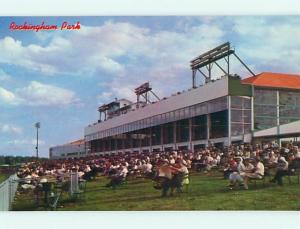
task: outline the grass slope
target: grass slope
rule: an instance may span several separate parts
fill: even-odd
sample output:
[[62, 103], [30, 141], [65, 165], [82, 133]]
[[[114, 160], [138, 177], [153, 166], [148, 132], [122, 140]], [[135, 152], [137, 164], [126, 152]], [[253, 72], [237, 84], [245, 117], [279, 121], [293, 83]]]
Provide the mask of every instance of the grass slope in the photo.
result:
[[7, 179], [9, 176], [10, 175], [6, 174], [0, 173], [0, 183]]
[[[103, 187], [108, 181], [102, 177], [87, 183], [86, 195], [83, 200], [71, 201], [69, 197], [65, 194], [60, 203], [63, 207], [57, 209], [58, 211], [65, 210], [107, 210], [188, 210], [300, 210], [300, 186], [297, 182], [295, 177], [292, 178], [292, 184], [289, 184], [287, 178], [284, 178], [285, 186], [279, 187], [273, 184], [267, 184], [263, 187], [262, 182], [258, 182], [256, 187], [251, 183], [248, 190], [239, 189], [235, 190], [230, 190], [226, 187], [228, 181], [223, 180], [220, 173], [213, 172], [212, 174], [193, 174], [191, 177], [191, 182], [188, 193], [176, 194], [172, 197], [160, 198], [160, 192], [152, 187], [152, 181], [142, 179], [130, 180], [125, 184], [114, 190]], [[32, 193], [18, 195], [13, 207], [14, 210], [44, 210], [44, 208], [34, 206], [33, 197]]]

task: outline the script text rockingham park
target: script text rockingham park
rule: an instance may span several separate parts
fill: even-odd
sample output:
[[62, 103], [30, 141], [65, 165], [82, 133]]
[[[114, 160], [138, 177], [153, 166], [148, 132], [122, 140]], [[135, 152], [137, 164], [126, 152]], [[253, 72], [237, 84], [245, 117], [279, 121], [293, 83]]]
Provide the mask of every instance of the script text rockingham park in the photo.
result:
[[43, 22], [40, 24], [32, 24], [25, 22], [22, 24], [16, 24], [15, 22], [11, 22], [9, 26], [9, 29], [13, 31], [33, 31], [37, 32], [42, 31], [61, 30], [68, 30], [66, 31], [75, 30], [80, 30], [81, 26], [79, 21], [74, 24], [71, 24], [65, 21], [60, 25], [54, 25], [47, 24], [44, 22]]

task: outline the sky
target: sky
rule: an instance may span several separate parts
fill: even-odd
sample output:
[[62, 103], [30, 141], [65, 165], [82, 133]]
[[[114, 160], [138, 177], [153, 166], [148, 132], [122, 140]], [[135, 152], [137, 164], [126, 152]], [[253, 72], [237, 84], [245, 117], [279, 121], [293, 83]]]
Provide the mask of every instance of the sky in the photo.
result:
[[[0, 17], [0, 155], [11, 155], [30, 156], [35, 155], [36, 133], [34, 123], [41, 122], [39, 133], [40, 156], [48, 157], [50, 146], [58, 145], [82, 138], [84, 134], [84, 127], [97, 121], [98, 117], [97, 107], [116, 98], [125, 98], [135, 101], [134, 88], [147, 81], [152, 85], [153, 91], [161, 97], [166, 97], [176, 92], [191, 88], [191, 72], [188, 62], [200, 54], [229, 40], [241, 59], [257, 74], [261, 72], [278, 72], [300, 74], [300, 16], [236, 16], [168, 17], [136, 17]], [[82, 29], [73, 31], [11, 31], [8, 26], [13, 22], [20, 25], [26, 22], [30, 24], [41, 24], [44, 20], [44, 24], [55, 24], [59, 26], [65, 21], [72, 25], [79, 21]], [[232, 61], [231, 72], [246, 77], [251, 75], [238, 62]], [[202, 84], [202, 79], [198, 78], [197, 84]], [[215, 71], [214, 76], [220, 75]]]

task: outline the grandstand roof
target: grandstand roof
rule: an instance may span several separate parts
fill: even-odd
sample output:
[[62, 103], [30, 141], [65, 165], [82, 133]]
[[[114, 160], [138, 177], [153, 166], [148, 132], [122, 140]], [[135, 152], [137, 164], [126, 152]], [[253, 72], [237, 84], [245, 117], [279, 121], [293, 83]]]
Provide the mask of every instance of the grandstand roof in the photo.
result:
[[267, 72], [263, 72], [259, 74], [242, 80], [243, 85], [244, 84], [250, 84], [256, 86], [265, 87], [280, 88], [299, 89], [300, 91], [300, 75], [291, 74], [275, 73]]

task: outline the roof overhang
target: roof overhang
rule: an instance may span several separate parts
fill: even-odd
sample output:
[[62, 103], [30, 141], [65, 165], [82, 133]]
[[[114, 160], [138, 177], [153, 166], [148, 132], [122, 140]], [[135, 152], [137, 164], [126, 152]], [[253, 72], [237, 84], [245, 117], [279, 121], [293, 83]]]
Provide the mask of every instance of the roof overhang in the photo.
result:
[[256, 131], [253, 133], [253, 137], [255, 138], [266, 137], [273, 137], [280, 136], [278, 137], [289, 136], [300, 136], [300, 120], [298, 121], [297, 121], [282, 125], [263, 130]]

